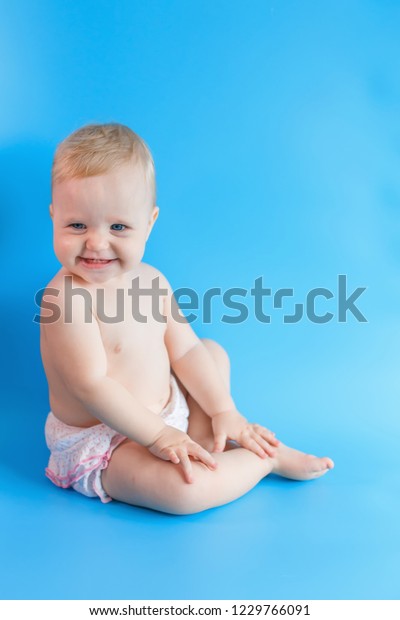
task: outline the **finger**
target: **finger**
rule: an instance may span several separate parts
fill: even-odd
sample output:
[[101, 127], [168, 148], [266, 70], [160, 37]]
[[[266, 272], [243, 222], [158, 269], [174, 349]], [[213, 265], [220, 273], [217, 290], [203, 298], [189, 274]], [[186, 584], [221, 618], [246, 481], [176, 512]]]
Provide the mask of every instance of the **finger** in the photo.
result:
[[264, 426], [261, 426], [261, 424], [252, 424], [253, 430], [260, 435], [265, 439], [271, 443], [278, 444], [279, 444], [279, 440], [275, 437], [275, 433]]
[[266, 458], [266, 454], [265, 452], [257, 442], [257, 441], [248, 435], [243, 435], [242, 438], [241, 445], [253, 452], [262, 458]]
[[271, 445], [266, 441], [259, 435], [258, 436], [257, 434], [252, 437], [265, 452], [267, 455], [272, 457], [275, 456], [276, 452], [276, 447]]
[[202, 462], [212, 469], [214, 469], [217, 467], [217, 463], [210, 453], [197, 443], [193, 442], [188, 449], [189, 454]]
[[183, 450], [179, 452], [181, 468], [182, 467], [185, 480], [189, 483], [193, 483], [193, 472], [192, 465], [187, 453]]
[[224, 449], [226, 445], [227, 435], [224, 433], [220, 433], [215, 435], [214, 440], [214, 452], [222, 452]]
[[180, 460], [176, 452], [172, 449], [168, 449], [166, 452], [166, 455], [165, 460], [169, 460], [173, 463], [175, 464], [179, 464]]
[[272, 445], [270, 443], [254, 430], [249, 432], [249, 434], [252, 439], [256, 441], [261, 448], [265, 451], [267, 455], [271, 456], [275, 456], [276, 450], [276, 446]]
[[280, 443], [278, 439], [276, 438], [275, 433], [268, 429], [258, 424], [254, 424], [253, 427], [254, 431], [264, 438], [266, 440], [271, 444], [276, 446]]

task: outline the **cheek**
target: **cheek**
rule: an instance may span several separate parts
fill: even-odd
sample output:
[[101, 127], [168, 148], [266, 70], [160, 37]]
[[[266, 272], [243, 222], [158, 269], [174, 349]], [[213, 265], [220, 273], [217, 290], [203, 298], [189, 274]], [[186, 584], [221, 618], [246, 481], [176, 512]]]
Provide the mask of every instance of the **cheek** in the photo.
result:
[[141, 256], [143, 255], [145, 243], [145, 237], [141, 236], [136, 236], [135, 238], [130, 240], [125, 243], [121, 243], [118, 250], [121, 257], [128, 257], [126, 258]]
[[76, 236], [75, 238], [72, 237], [66, 237], [55, 235], [54, 240], [54, 246], [56, 253], [64, 255], [69, 254], [76, 253], [81, 244]]

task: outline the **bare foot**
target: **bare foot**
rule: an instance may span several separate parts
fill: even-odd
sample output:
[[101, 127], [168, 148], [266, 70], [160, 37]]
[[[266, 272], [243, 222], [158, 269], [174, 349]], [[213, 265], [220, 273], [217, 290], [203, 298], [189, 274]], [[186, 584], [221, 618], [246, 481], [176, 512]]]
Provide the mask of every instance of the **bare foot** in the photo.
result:
[[333, 469], [334, 465], [333, 461], [327, 457], [319, 458], [313, 455], [307, 454], [297, 450], [290, 448], [281, 442], [276, 449], [275, 457], [273, 457], [274, 464], [272, 473], [288, 478], [296, 480], [308, 480], [320, 477], [325, 474], [328, 470]]

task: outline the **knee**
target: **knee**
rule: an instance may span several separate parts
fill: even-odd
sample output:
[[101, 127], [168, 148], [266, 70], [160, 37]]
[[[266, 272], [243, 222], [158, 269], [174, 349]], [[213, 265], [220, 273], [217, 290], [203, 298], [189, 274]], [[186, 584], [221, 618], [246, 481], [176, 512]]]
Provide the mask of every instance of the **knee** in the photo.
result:
[[197, 463], [194, 465], [194, 481], [190, 484], [185, 481], [181, 478], [175, 486], [171, 495], [171, 501], [167, 511], [172, 514], [179, 515], [186, 515], [198, 513], [210, 507], [209, 503], [207, 500], [208, 495], [205, 472], [199, 470], [207, 467]]
[[230, 361], [229, 356], [225, 349], [217, 342], [214, 340], [206, 338], [202, 338], [201, 340], [216, 362], [218, 366], [220, 366], [225, 369], [230, 370]]

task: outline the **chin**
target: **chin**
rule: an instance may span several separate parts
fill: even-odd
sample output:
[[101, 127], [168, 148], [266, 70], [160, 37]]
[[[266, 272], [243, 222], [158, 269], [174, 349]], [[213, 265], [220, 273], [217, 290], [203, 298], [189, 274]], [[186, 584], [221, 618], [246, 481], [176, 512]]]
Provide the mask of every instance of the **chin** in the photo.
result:
[[117, 277], [116, 275], [96, 274], [82, 274], [80, 277], [87, 282], [90, 283], [96, 284], [105, 283]]

